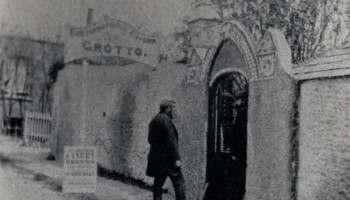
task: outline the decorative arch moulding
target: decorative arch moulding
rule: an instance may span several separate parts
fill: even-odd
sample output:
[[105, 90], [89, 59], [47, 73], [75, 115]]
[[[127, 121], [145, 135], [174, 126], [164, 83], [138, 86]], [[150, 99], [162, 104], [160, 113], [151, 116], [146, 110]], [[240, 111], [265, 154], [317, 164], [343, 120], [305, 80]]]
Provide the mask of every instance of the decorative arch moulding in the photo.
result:
[[250, 76], [249, 81], [254, 81], [258, 80], [258, 66], [259, 64], [256, 57], [255, 46], [253, 42], [253, 38], [249, 37], [249, 33], [245, 31], [245, 27], [237, 22], [233, 23], [234, 22], [226, 22], [221, 26], [222, 28], [222, 32], [223, 32], [226, 39], [230, 39], [235, 43], [236, 43], [239, 49], [240, 49], [244, 56], [249, 68]]
[[[207, 35], [212, 35], [208, 32], [199, 32], [195, 35], [192, 36], [192, 41], [194, 41], [193, 48], [195, 50], [199, 48], [207, 50], [207, 54], [203, 59], [199, 57], [202, 60], [198, 60], [196, 55], [196, 63], [201, 63], [200, 68], [204, 69], [206, 77], [207, 75], [208, 77], [212, 62], [215, 58], [215, 56], [222, 42], [226, 40], [231, 40], [236, 43], [238, 47], [244, 56], [248, 66], [249, 70], [249, 82], [263, 80], [274, 76], [265, 76], [270, 73], [265, 69], [260, 69], [260, 61], [258, 57], [256, 41], [250, 36], [248, 32], [243, 25], [238, 22], [229, 22], [224, 22], [216, 24], [216, 30], [220, 30], [215, 32], [210, 38], [215, 41], [216, 45], [213, 45], [213, 41], [208, 41]], [[202, 78], [196, 78], [194, 71], [193, 59], [190, 53], [190, 58], [187, 64], [191, 71], [191, 83], [195, 82], [194, 79], [199, 80], [205, 80]], [[210, 25], [210, 29], [202, 28], [204, 30], [213, 31], [212, 25]], [[198, 76], [203, 76], [203, 72], [202, 74], [198, 74]], [[213, 35], [216, 35], [213, 39]]]

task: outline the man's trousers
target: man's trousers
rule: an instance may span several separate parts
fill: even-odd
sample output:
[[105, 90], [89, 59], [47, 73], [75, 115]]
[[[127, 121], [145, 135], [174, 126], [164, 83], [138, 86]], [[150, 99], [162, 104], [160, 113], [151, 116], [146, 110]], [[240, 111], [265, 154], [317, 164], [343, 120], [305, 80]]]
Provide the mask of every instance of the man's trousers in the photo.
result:
[[162, 188], [165, 182], [167, 177], [168, 177], [171, 179], [175, 192], [176, 200], [184, 200], [186, 199], [185, 195], [184, 178], [180, 168], [176, 173], [170, 173], [167, 175], [162, 176], [158, 176], [154, 178], [153, 193], [153, 200], [162, 200]]

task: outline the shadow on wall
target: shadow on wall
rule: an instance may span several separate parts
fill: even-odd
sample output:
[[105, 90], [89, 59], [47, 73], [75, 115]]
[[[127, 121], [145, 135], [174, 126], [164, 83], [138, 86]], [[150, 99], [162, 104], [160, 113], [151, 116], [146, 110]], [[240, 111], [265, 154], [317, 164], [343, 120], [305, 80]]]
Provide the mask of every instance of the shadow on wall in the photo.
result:
[[121, 109], [119, 115], [119, 134], [120, 140], [118, 140], [118, 147], [120, 147], [119, 152], [120, 152], [119, 157], [119, 161], [121, 166], [123, 166], [123, 171], [127, 174], [131, 173], [132, 170], [131, 165], [129, 162], [129, 157], [133, 154], [132, 149], [134, 136], [133, 138], [133, 116], [135, 112], [136, 108], [135, 94], [134, 93], [133, 95], [131, 91], [126, 91], [126, 92], [121, 99]]
[[[118, 72], [117, 75], [110, 74], [108, 80], [101, 82], [101, 87], [92, 88], [92, 90], [101, 90], [101, 96], [95, 98], [99, 100], [95, 105], [93, 101], [91, 106], [97, 106], [93, 109], [99, 112], [92, 112], [88, 121], [95, 124], [89, 124], [94, 130], [98, 130], [98, 134], [91, 133], [92, 138], [88, 138], [90, 143], [96, 145], [99, 153], [99, 159], [98, 163], [100, 168], [110, 172], [119, 174], [130, 178], [141, 179], [139, 174], [143, 174], [144, 162], [143, 157], [147, 147], [146, 143], [147, 139], [144, 134], [143, 125], [139, 122], [147, 113], [147, 105], [138, 105], [148, 103], [151, 75], [154, 69], [142, 64], [134, 64], [111, 72]], [[103, 111], [101, 120], [94, 120], [94, 118], [99, 117], [101, 109]], [[106, 87], [102, 84], [111, 84]]]
[[132, 161], [134, 161], [137, 154], [138, 154], [136, 141], [137, 135], [135, 135], [135, 127], [137, 126], [134, 122], [134, 115], [137, 114], [136, 111], [137, 106], [136, 103], [136, 96], [141, 85], [142, 85], [149, 80], [148, 70], [143, 71], [135, 77], [129, 79], [126, 86], [121, 89], [116, 98], [115, 102], [117, 110], [107, 121], [107, 125], [110, 132], [110, 139], [112, 143], [108, 152], [112, 161], [113, 169], [120, 173], [122, 173], [127, 176], [131, 175], [135, 171], [135, 167]]
[[114, 113], [107, 121], [108, 126], [110, 127], [111, 133], [111, 138], [106, 141], [99, 140], [95, 141], [95, 144], [99, 144], [105, 150], [106, 154], [110, 155], [113, 163], [113, 168], [122, 173], [129, 174], [132, 170], [131, 165], [129, 162], [129, 158], [133, 152], [132, 153], [133, 137], [133, 116], [135, 112], [136, 108], [135, 94], [130, 91], [124, 91], [121, 97], [120, 101], [116, 102], [120, 109], [119, 113]]

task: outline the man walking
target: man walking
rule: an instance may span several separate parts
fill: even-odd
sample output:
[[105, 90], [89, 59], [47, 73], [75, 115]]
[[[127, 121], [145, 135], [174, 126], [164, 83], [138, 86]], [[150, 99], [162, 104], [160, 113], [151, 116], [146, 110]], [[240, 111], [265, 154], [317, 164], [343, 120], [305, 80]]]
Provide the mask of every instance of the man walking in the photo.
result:
[[148, 164], [146, 172], [146, 175], [154, 177], [153, 194], [153, 200], [162, 200], [162, 188], [168, 176], [171, 180], [175, 191], [176, 200], [185, 200], [184, 179], [182, 174], [181, 167], [180, 158], [178, 150], [178, 134], [176, 129], [172, 121], [176, 102], [171, 99], [164, 99], [160, 105], [160, 111], [152, 120], [149, 125], [149, 129], [148, 140], [150, 144], [151, 148], [148, 157]]

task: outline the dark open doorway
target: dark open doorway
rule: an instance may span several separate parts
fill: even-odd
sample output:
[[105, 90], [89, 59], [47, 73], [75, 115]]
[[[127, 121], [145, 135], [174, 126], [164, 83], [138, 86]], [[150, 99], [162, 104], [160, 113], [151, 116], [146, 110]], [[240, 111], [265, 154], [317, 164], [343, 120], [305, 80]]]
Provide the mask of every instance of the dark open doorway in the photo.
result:
[[223, 199], [228, 200], [242, 200], [245, 193], [246, 170], [247, 156], [247, 122], [248, 100], [248, 83], [246, 78], [241, 73], [235, 72], [224, 74], [216, 78], [210, 88], [209, 101], [209, 129], [208, 133], [207, 180], [209, 184], [205, 198], [208, 200], [219, 200]]

